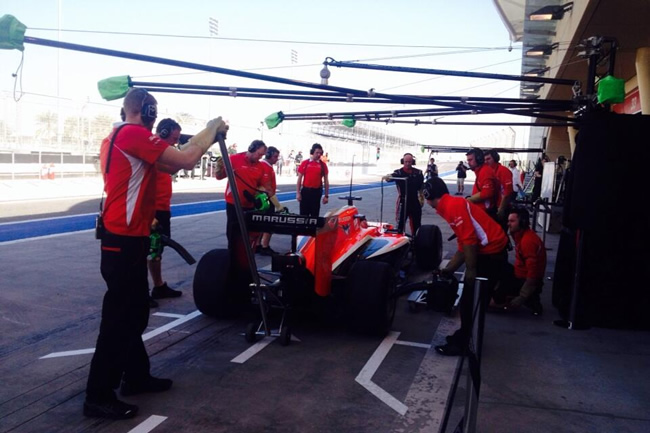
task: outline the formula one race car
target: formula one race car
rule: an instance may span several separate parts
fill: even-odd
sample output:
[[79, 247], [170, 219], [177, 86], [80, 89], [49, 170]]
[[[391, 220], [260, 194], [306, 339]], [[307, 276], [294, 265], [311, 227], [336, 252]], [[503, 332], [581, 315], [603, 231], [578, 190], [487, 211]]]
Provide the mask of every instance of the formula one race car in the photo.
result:
[[[328, 298], [334, 300], [350, 329], [358, 332], [383, 335], [389, 330], [394, 317], [397, 298], [397, 278], [412, 252], [419, 267], [430, 270], [438, 267], [442, 257], [441, 231], [434, 225], [423, 225], [413, 239], [385, 224], [370, 224], [352, 203], [361, 198], [349, 196], [347, 205], [318, 218], [291, 214], [248, 212], [246, 216], [248, 229], [255, 232], [267, 232], [293, 235], [290, 253], [273, 256], [271, 274], [275, 279], [263, 287], [262, 296], [257, 297], [261, 303], [279, 306], [283, 309], [313, 305], [314, 298]], [[198, 264], [194, 279], [194, 296], [197, 307], [202, 313], [216, 317], [224, 317], [233, 310], [234, 287], [229, 279], [229, 250], [217, 249], [205, 254]], [[290, 332], [284, 323], [284, 313], [279, 334], [281, 344], [289, 344]], [[255, 335], [261, 335], [261, 324], [257, 327], [250, 325], [246, 332], [247, 341], [255, 341]], [[270, 310], [262, 308], [263, 324], [266, 328], [264, 312]]]

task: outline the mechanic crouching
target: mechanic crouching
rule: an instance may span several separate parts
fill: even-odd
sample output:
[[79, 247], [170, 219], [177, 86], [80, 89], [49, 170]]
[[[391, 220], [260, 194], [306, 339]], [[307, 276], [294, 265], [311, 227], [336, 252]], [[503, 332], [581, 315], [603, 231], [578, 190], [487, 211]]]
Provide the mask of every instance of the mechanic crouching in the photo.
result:
[[546, 265], [546, 250], [542, 240], [530, 227], [530, 214], [525, 208], [516, 208], [508, 216], [508, 229], [515, 242], [515, 259], [514, 268], [508, 264], [505, 276], [496, 288], [493, 298], [496, 306], [508, 310], [514, 310], [524, 306], [530, 309], [533, 315], [538, 316], [542, 314], [543, 308], [540, 299]]
[[507, 258], [506, 248], [507, 238], [502, 228], [487, 213], [481, 206], [472, 203], [464, 198], [451, 196], [444, 181], [437, 176], [424, 183], [424, 197], [429, 205], [450, 225], [457, 238], [458, 249], [445, 268], [440, 270], [442, 276], [452, 276], [455, 271], [465, 264], [464, 287], [460, 301], [461, 328], [452, 335], [446, 337], [447, 344], [434, 347], [436, 351], [442, 355], [451, 356], [463, 355], [468, 348], [473, 322], [474, 286], [476, 277], [484, 277], [488, 281], [481, 286], [480, 301], [487, 308], [494, 287], [501, 277]]

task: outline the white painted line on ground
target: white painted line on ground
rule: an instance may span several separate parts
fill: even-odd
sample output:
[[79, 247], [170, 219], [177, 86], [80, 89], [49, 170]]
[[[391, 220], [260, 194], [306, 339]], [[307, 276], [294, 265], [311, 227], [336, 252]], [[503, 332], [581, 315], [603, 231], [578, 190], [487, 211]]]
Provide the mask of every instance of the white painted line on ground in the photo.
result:
[[72, 356], [88, 354], [93, 354], [95, 350], [96, 349], [92, 348], [90, 349], [83, 349], [70, 351], [60, 352], [55, 352], [41, 357], [38, 359], [44, 359], [55, 358], [59, 357]]
[[425, 431], [435, 432], [439, 431], [448, 402], [455, 372], [459, 365], [460, 357], [451, 357], [443, 356], [435, 352], [434, 346], [445, 344], [445, 336], [452, 334], [459, 326], [459, 318], [442, 317], [432, 341], [431, 346], [424, 357], [405, 398], [405, 404], [409, 407], [409, 411], [403, 419], [403, 428], [394, 430], [401, 432]]
[[236, 357], [230, 361], [234, 363], [238, 363], [242, 364], [266, 347], [268, 345], [275, 340], [275, 337], [266, 336], [261, 340]]
[[[147, 333], [142, 336], [143, 341], [145, 341], [170, 330], [171, 329], [197, 317], [201, 315], [200, 311], [197, 310], [187, 315], [181, 316], [177, 319], [161, 327], [155, 329]], [[85, 349], [61, 352], [55, 352], [41, 357], [38, 359], [44, 359], [80, 355], [94, 353], [95, 349], [91, 348], [89, 349]], [[164, 315], [168, 313], [157, 313], [155, 314]]]
[[360, 384], [384, 403], [403, 416], [407, 412], [408, 407], [374, 383], [371, 379], [387, 355], [393, 345], [395, 344], [400, 333], [392, 330], [383, 340], [355, 379], [356, 382]]
[[421, 348], [428, 349], [432, 346], [429, 344], [420, 343], [398, 340], [394, 342], [397, 345], [401, 345], [415, 347]]
[[161, 312], [157, 312], [152, 314], [152, 315], [156, 316], [174, 318], [181, 318], [186, 316], [181, 314], [167, 313]]
[[167, 417], [156, 415], [152, 415], [143, 422], [134, 428], [127, 433], [146, 433], [151, 431], [167, 419]]

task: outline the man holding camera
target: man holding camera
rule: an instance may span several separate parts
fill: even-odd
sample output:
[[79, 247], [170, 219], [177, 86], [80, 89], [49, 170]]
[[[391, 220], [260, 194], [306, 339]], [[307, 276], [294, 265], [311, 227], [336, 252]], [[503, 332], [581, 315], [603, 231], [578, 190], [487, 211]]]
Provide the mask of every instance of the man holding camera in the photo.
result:
[[149, 234], [154, 217], [156, 191], [155, 164], [158, 163], [172, 171], [193, 167], [214, 141], [218, 132], [226, 134], [227, 126], [220, 118], [210, 120], [206, 129], [194, 136], [181, 152], [174, 149], [151, 132], [157, 116], [157, 100], [143, 88], [130, 89], [125, 97], [122, 110], [124, 122], [118, 125], [102, 143], [100, 153], [106, 197], [102, 215], [104, 229], [101, 234], [101, 273], [108, 287], [104, 297], [99, 335], [90, 368], [83, 411], [85, 416], [115, 419], [133, 418], [137, 413], [139, 407], [118, 400], [114, 390], [121, 385], [121, 394], [127, 396], [143, 393], [165, 391], [171, 388], [172, 380], [151, 377], [149, 359], [141, 335], [148, 325], [149, 311], [149, 293], [147, 271], [147, 259], [150, 243]]

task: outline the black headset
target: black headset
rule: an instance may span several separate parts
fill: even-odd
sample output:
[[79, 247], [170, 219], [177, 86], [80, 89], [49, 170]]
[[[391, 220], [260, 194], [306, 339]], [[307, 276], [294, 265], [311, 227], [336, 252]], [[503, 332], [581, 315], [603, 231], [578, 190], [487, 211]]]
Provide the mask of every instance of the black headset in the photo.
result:
[[255, 140], [251, 142], [251, 143], [248, 147], [247, 151], [251, 153], [255, 152], [261, 147], [266, 146], [264, 142], [261, 140]]
[[468, 155], [473, 154], [475, 158], [477, 165], [481, 165], [484, 164], [485, 160], [484, 153], [483, 151], [477, 148], [472, 148], [465, 154]]
[[416, 161], [414, 155], [410, 153], [405, 153], [401, 159], [400, 160], [400, 164], [404, 164], [404, 157], [408, 155], [412, 156], [413, 158], [413, 164], [411, 165], [415, 166], [416, 165]]
[[169, 137], [173, 131], [177, 129], [181, 129], [179, 124], [171, 118], [165, 118], [159, 122], [157, 126], [156, 131], [161, 138], [165, 139]]
[[141, 118], [144, 123], [150, 123], [155, 121], [157, 117], [157, 108], [155, 104], [146, 103], [146, 101], [149, 96], [149, 92], [145, 89], [139, 88], [143, 93], [142, 103], [141, 110]]
[[446, 185], [444, 181], [438, 177], [434, 177], [424, 182], [423, 195], [426, 200], [431, 200], [442, 197], [442, 195], [449, 193]]
[[320, 149], [322, 152], [323, 150], [322, 146], [318, 143], [314, 143], [311, 148], [310, 151], [310, 155], [314, 155], [312, 154], [316, 151], [314, 150]]
[[280, 151], [277, 148], [273, 146], [269, 146], [267, 149], [265, 156], [266, 159], [271, 159], [275, 153], [278, 153], [279, 155]]

